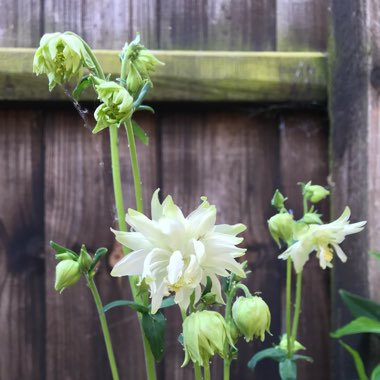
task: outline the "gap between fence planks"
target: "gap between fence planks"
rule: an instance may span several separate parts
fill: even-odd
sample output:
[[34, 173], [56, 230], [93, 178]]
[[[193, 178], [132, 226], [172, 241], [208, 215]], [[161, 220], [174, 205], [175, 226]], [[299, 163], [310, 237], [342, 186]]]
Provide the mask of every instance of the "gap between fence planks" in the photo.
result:
[[[155, 88], [148, 96], [149, 100], [158, 101], [235, 101], [280, 102], [284, 101], [309, 102], [325, 102], [327, 81], [326, 54], [319, 52], [249, 52], [175, 51], [155, 51], [156, 56], [166, 65], [158, 67], [152, 77]], [[49, 93], [46, 76], [42, 75], [36, 78], [32, 71], [32, 63], [35, 49], [19, 48], [0, 48], [0, 100], [32, 101], [59, 100], [67, 99], [62, 91], [58, 89]], [[118, 77], [120, 69], [118, 51], [106, 50], [94, 51], [106, 72]], [[82, 100], [91, 100], [96, 97], [92, 91], [85, 92]]]

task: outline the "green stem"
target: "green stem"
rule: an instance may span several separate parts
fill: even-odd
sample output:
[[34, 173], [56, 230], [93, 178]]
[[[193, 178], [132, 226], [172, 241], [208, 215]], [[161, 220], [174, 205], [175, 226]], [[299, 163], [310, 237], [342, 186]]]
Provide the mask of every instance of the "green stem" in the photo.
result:
[[226, 380], [230, 380], [230, 371], [231, 359], [225, 359], [224, 362], [224, 366], [223, 379]]
[[297, 337], [298, 324], [301, 309], [301, 305], [302, 283], [302, 271], [298, 273], [297, 272], [296, 285], [296, 299], [294, 316], [292, 329], [291, 340], [291, 350], [293, 353], [295, 341]]
[[252, 295], [249, 290], [247, 286], [243, 284], [240, 283], [236, 285], [236, 289], [240, 289], [244, 292], [246, 297], [249, 298], [247, 297], [252, 297]]
[[135, 192], [136, 204], [137, 211], [143, 213], [142, 189], [141, 188], [141, 180], [138, 162], [137, 152], [136, 147], [131, 118], [130, 120], [129, 118], [125, 125], [127, 133], [129, 146], [130, 156], [132, 168]]
[[116, 363], [108, 327], [105, 315], [102, 311], [103, 307], [102, 301], [101, 301], [99, 293], [94, 282], [92, 278], [86, 277], [88, 286], [92, 293], [97, 309], [100, 321], [106, 347], [109, 363], [111, 369], [112, 375], [113, 380], [119, 380], [119, 376]]
[[210, 366], [208, 362], [204, 364], [204, 380], [211, 380]]
[[308, 203], [306, 198], [304, 195], [303, 200], [303, 211], [305, 215], [308, 211]]
[[291, 288], [292, 266], [292, 260], [290, 256], [289, 256], [287, 260], [287, 264], [286, 285], [286, 326], [287, 344], [287, 348], [288, 356], [290, 359], [292, 351], [291, 348], [292, 348], [291, 341]]

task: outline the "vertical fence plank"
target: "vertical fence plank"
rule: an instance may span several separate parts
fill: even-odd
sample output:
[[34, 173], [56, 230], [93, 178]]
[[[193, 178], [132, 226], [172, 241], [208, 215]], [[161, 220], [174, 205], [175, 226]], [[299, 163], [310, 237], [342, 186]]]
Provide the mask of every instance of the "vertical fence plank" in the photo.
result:
[[[351, 317], [337, 295], [337, 291], [342, 288], [358, 294], [380, 300], [379, 290], [376, 286], [380, 280], [378, 263], [368, 256], [368, 252], [373, 249], [378, 250], [380, 245], [379, 229], [379, 167], [378, 163], [379, 125], [379, 105], [380, 27], [378, 22], [380, 15], [378, 1], [366, 0], [341, 2], [337, 0], [331, 0], [331, 14], [332, 30], [330, 52], [330, 102], [329, 106], [332, 129], [331, 138], [332, 178], [335, 188], [332, 207], [333, 216], [337, 217], [347, 203], [351, 208], [353, 221], [368, 220], [365, 231], [350, 238], [349, 243], [342, 245], [348, 256], [348, 263], [336, 266], [333, 287], [333, 324], [335, 328], [349, 321]], [[344, 350], [337, 343], [334, 347], [333, 357], [334, 369], [333, 378], [352, 378], [356, 376], [352, 361]], [[351, 340], [345, 339], [355, 348], [367, 353], [365, 359], [376, 354], [370, 352], [368, 342], [365, 337], [360, 336]]]
[[[327, 185], [328, 167], [328, 161], [327, 146], [328, 142], [327, 123], [327, 115], [315, 112], [288, 112], [280, 115], [281, 147], [280, 174], [283, 193], [288, 197], [287, 206], [293, 210], [296, 218], [300, 218], [302, 214], [302, 196], [298, 182], [306, 182], [310, 180], [316, 184]], [[311, 364], [298, 361], [299, 379], [320, 380], [323, 372], [323, 379], [328, 380], [330, 371], [329, 360], [330, 305], [329, 286], [329, 271], [323, 271], [319, 266], [319, 262], [312, 253], [309, 261], [305, 267], [303, 277], [303, 287], [302, 310], [300, 321], [299, 336], [298, 340], [307, 348], [305, 354], [311, 356], [315, 361]], [[328, 202], [324, 201], [317, 205], [317, 209], [324, 214], [324, 220], [329, 221]], [[285, 279], [285, 262], [282, 267]], [[285, 303], [282, 308], [285, 310]]]
[[[278, 290], [280, 280], [278, 262], [267, 253], [274, 250], [266, 228], [266, 221], [269, 216], [271, 194], [275, 187], [278, 144], [278, 138], [273, 118], [252, 118], [248, 113], [204, 112], [190, 113], [178, 110], [175, 114], [165, 114], [162, 120], [162, 166], [164, 193], [173, 195], [174, 199], [188, 212], [197, 206], [199, 197], [203, 195], [209, 195], [209, 200], [218, 206], [218, 223], [231, 223], [242, 222], [248, 225], [245, 244], [248, 248], [247, 257], [253, 272], [248, 284], [253, 291], [262, 291], [264, 299], [270, 300], [273, 314], [273, 332], [278, 337], [281, 321], [280, 310], [281, 296]], [[179, 365], [183, 359], [183, 354], [178, 348], [177, 338], [181, 329], [178, 317], [175, 327], [169, 331], [167, 360], [165, 369], [167, 378], [178, 379], [191, 379], [192, 375], [190, 370], [180, 370]], [[245, 348], [239, 358], [239, 364], [234, 363], [232, 378], [251, 379], [253, 375], [246, 368], [247, 361], [257, 349], [257, 345], [249, 345], [249, 349]], [[264, 376], [274, 377], [273, 365], [258, 370], [257, 377]], [[221, 379], [220, 366], [214, 372], [215, 379]], [[267, 338], [266, 344], [270, 345], [271, 338]]]
[[11, 109], [0, 111], [1, 126], [0, 131], [0, 187], [3, 191], [0, 200], [0, 304], [0, 379], [45, 379], [44, 363], [45, 355], [44, 345], [45, 331], [43, 242], [44, 238], [43, 223], [43, 155], [41, 113], [30, 110]]
[[163, 49], [196, 49], [219, 50], [275, 50], [275, 0], [253, 1], [247, 0], [233, 1], [217, 0], [213, 1], [191, 0], [174, 1], [170, 0], [159, 0], [159, 36], [160, 40], [159, 47]]
[[[110, 164], [108, 132], [93, 136], [89, 130], [83, 127], [80, 117], [67, 109], [60, 111], [49, 112], [46, 131], [46, 210], [45, 215], [46, 237], [64, 245], [78, 250], [83, 242], [91, 252], [102, 245], [110, 248], [110, 254], [100, 268], [95, 278], [105, 303], [122, 298], [130, 298], [127, 279], [113, 279], [109, 274], [111, 267], [121, 256], [120, 246], [116, 245], [109, 227], [116, 226], [114, 219], [115, 215]], [[53, 252], [48, 248], [46, 256], [47, 274], [46, 288], [47, 304], [47, 378], [62, 379], [110, 379], [110, 373], [97, 315], [91, 296], [83, 281], [74, 287], [67, 289], [61, 296], [53, 290], [55, 261]], [[139, 378], [144, 372], [144, 359], [138, 333], [137, 317], [128, 309], [119, 309], [109, 313], [109, 323], [122, 378]], [[122, 156], [123, 177], [129, 179], [125, 182], [126, 206], [134, 207], [134, 198], [128, 159], [127, 143], [125, 137], [121, 139], [120, 148]], [[155, 186], [156, 173], [152, 158], [155, 154], [154, 133], [151, 142], [153, 149], [149, 156], [143, 155], [141, 161], [147, 186], [144, 196]], [[147, 127], [152, 130], [150, 122]]]
[[276, 12], [277, 32], [277, 46], [276, 50], [281, 51], [308, 51], [312, 50], [321, 51], [325, 51], [327, 42], [327, 28], [328, 6], [328, 0], [277, 0]]

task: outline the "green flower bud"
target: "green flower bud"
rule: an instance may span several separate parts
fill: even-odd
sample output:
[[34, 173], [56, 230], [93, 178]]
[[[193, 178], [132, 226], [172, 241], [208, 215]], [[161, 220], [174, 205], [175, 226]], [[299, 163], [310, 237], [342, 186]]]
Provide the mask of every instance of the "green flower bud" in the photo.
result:
[[78, 260], [79, 266], [81, 271], [85, 273], [87, 273], [91, 266], [93, 261], [92, 258], [87, 251], [88, 250], [84, 247], [86, 246], [82, 246], [80, 254]]
[[38, 75], [43, 73], [47, 74], [49, 81], [49, 90], [51, 91], [57, 84], [61, 85], [73, 79], [78, 80], [82, 77], [84, 67], [93, 68], [94, 64], [86, 51], [82, 41], [78, 36], [65, 33], [49, 33], [44, 35], [40, 41], [40, 45], [35, 54], [33, 62], [33, 72]]
[[56, 268], [56, 272], [55, 289], [61, 293], [62, 291], [78, 282], [81, 276], [80, 266], [78, 262], [73, 260], [63, 260], [57, 264]]
[[63, 252], [65, 253], [60, 253], [55, 255], [55, 257], [57, 261], [70, 260], [77, 260], [77, 256], [76, 256], [70, 252]]
[[112, 125], [119, 125], [129, 119], [133, 113], [133, 99], [125, 88], [116, 83], [117, 82], [102, 80], [93, 76], [95, 84], [95, 88], [98, 94], [98, 98], [103, 102], [95, 111], [94, 116], [97, 122], [97, 124], [92, 133], [96, 133]]
[[312, 202], [312, 203], [316, 203], [326, 198], [330, 193], [327, 189], [319, 185], [312, 185], [311, 182], [310, 182], [305, 185], [304, 190], [304, 194], [308, 200]]
[[271, 201], [272, 206], [273, 206], [279, 211], [284, 208], [284, 203], [287, 199], [287, 198], [283, 196], [281, 192], [277, 189], [275, 192]]
[[286, 212], [280, 213], [273, 216], [268, 220], [268, 225], [271, 236], [275, 240], [279, 247], [281, 247], [280, 239], [281, 240], [287, 243], [291, 242], [293, 237], [293, 226], [294, 224], [293, 215]]
[[264, 341], [265, 335], [265, 331], [269, 332], [271, 317], [269, 308], [262, 298], [257, 296], [253, 296], [251, 297], [238, 297], [232, 308], [232, 313], [233, 319], [238, 329], [248, 343], [250, 341], [255, 337], [260, 337], [261, 341]]
[[312, 213], [306, 213], [302, 219], [303, 222], [307, 224], [323, 224], [323, 223], [320, 217], [321, 216], [320, 214]]
[[[281, 339], [280, 343], [278, 347], [284, 351], [287, 352], [288, 350], [288, 343], [287, 334], [284, 334]], [[294, 342], [294, 347], [293, 351], [294, 353], [300, 350], [304, 350], [306, 349], [302, 344], [297, 341]]]
[[219, 355], [224, 359], [228, 353], [226, 350], [226, 342], [233, 346], [233, 344], [226, 324], [222, 315], [214, 311], [206, 311], [196, 312], [189, 315], [185, 320], [183, 324], [183, 337], [185, 353], [185, 359], [182, 366], [185, 366], [191, 360], [203, 366], [215, 355]]

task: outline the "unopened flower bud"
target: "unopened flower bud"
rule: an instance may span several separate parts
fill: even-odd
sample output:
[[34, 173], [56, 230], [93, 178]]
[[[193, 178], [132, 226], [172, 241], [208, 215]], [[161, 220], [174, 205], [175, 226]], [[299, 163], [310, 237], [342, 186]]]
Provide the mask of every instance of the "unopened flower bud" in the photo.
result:
[[312, 185], [311, 182], [310, 182], [305, 185], [304, 189], [304, 193], [307, 199], [313, 203], [316, 203], [326, 198], [330, 193], [327, 189], [319, 185]]
[[288, 198], [284, 197], [282, 193], [277, 189], [275, 192], [271, 201], [272, 206], [273, 206], [279, 211], [284, 208], [284, 203], [287, 199]]
[[57, 261], [70, 260], [75, 260], [78, 258], [73, 253], [69, 252], [63, 252], [65, 253], [60, 253], [55, 255], [55, 257]]
[[84, 247], [86, 246], [82, 246], [80, 254], [78, 260], [79, 266], [81, 271], [85, 273], [87, 273], [90, 268], [92, 264], [92, 258], [87, 251], [88, 250]]
[[92, 133], [96, 133], [112, 125], [119, 125], [127, 120], [132, 116], [133, 110], [133, 99], [126, 89], [115, 82], [103, 80], [93, 77], [95, 84], [95, 88], [98, 94], [98, 98], [103, 102], [95, 111], [94, 116], [97, 122], [97, 124]]
[[43, 73], [47, 74], [49, 81], [49, 90], [51, 91], [57, 84], [61, 85], [73, 79], [79, 80], [83, 73], [83, 67], [93, 68], [94, 64], [86, 51], [82, 41], [77, 35], [65, 33], [50, 33], [46, 34], [41, 38], [40, 45], [35, 54], [33, 62], [33, 72], [38, 75]]
[[307, 213], [303, 216], [302, 220], [304, 223], [309, 224], [323, 224], [322, 220], [321, 219], [319, 214], [313, 213]]
[[279, 247], [281, 246], [280, 240], [285, 241], [283, 242], [289, 243], [292, 241], [293, 233], [293, 223], [294, 225], [293, 215], [286, 212], [280, 213], [273, 216], [268, 220], [268, 225], [271, 236], [275, 240]]
[[[287, 352], [288, 350], [288, 343], [287, 334], [284, 334], [282, 337], [278, 347], [284, 351]], [[294, 353], [300, 350], [304, 350], [306, 349], [302, 344], [297, 341], [294, 341], [293, 353]]]
[[214, 311], [206, 311], [195, 312], [189, 315], [185, 320], [183, 324], [183, 337], [185, 352], [185, 359], [182, 366], [185, 366], [191, 360], [202, 366], [206, 365], [214, 355], [219, 355], [223, 358], [228, 354], [226, 351], [226, 342], [233, 346], [229, 331], [222, 315]]
[[62, 291], [78, 282], [81, 276], [80, 266], [78, 262], [73, 260], [64, 260], [57, 263], [56, 269], [55, 290], [62, 292]]
[[257, 296], [250, 297], [238, 297], [232, 308], [232, 313], [233, 319], [238, 329], [242, 335], [244, 335], [246, 341], [248, 342], [252, 340], [256, 337], [260, 337], [261, 341], [264, 341], [265, 335], [265, 331], [269, 332], [271, 317], [269, 308], [262, 298]]

